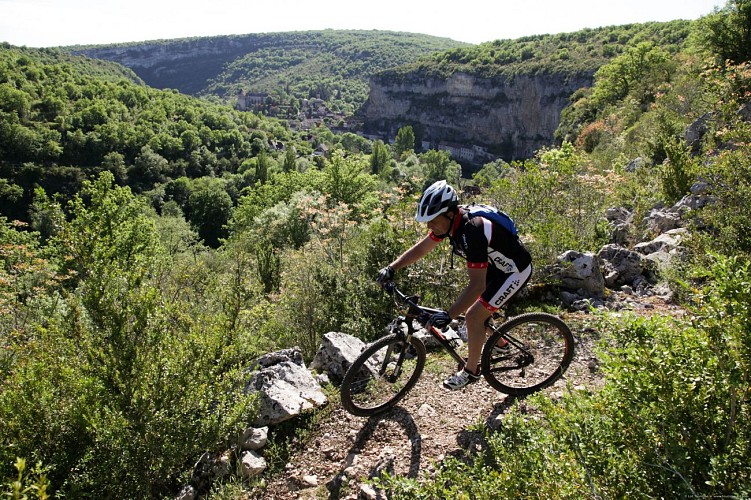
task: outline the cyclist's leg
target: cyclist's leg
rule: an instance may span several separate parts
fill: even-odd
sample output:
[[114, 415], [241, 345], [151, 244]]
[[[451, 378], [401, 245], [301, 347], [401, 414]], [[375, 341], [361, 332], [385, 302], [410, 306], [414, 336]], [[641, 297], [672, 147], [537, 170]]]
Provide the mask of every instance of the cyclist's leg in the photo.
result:
[[531, 264], [523, 270], [511, 273], [493, 272], [489, 272], [488, 285], [481, 296], [481, 301], [485, 307], [493, 313], [499, 309], [526, 285], [530, 278], [532, 273], [532, 266]]
[[468, 346], [467, 365], [467, 369], [473, 373], [479, 373], [480, 359], [482, 355], [482, 348], [487, 338], [487, 331], [491, 317], [498, 308], [493, 306], [487, 302], [486, 298], [492, 298], [496, 292], [508, 279], [508, 275], [500, 271], [497, 267], [489, 266], [485, 275], [485, 290], [477, 301], [471, 305], [465, 314], [465, 320], [467, 327]]
[[[531, 277], [532, 268], [531, 263], [526, 269], [511, 273], [503, 273], [495, 268], [489, 269], [487, 286], [480, 299], [484, 307], [490, 311], [491, 315], [497, 311], [525, 286]], [[502, 344], [496, 346], [500, 348], [505, 347], [506, 341], [502, 339]], [[489, 327], [490, 316], [486, 321], [485, 326]]]
[[467, 369], [473, 373], [478, 374], [479, 364], [483, 346], [486, 339], [486, 321], [491, 317], [492, 312], [488, 310], [480, 300], [478, 300], [468, 308], [465, 314], [465, 319], [468, 336], [468, 348]]
[[466, 365], [453, 375], [444, 381], [444, 386], [453, 390], [459, 389], [480, 378], [480, 360], [483, 346], [486, 340], [485, 333], [485, 323], [491, 313], [477, 300], [467, 310], [465, 314], [465, 321], [468, 337], [468, 355]]

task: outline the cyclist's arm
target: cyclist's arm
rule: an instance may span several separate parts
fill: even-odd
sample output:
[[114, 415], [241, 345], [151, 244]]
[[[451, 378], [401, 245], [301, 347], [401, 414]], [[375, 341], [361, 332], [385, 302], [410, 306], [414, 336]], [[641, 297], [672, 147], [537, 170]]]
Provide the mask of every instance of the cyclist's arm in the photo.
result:
[[395, 271], [410, 265], [422, 258], [433, 250], [437, 246], [440, 244], [440, 240], [436, 240], [429, 234], [419, 241], [391, 263], [390, 265]]
[[486, 279], [487, 267], [471, 268], [467, 268], [469, 282], [454, 303], [447, 311], [450, 317], [455, 318], [466, 311], [474, 302], [476, 302], [486, 287]]

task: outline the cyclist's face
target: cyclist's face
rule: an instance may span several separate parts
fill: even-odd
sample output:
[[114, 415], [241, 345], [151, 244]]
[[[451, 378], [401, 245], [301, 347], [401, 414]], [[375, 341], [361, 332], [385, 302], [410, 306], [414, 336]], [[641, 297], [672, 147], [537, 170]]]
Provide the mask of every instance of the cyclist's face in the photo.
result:
[[439, 215], [427, 223], [427, 227], [434, 233], [438, 235], [442, 235], [448, 233], [450, 227], [451, 219], [443, 213]]

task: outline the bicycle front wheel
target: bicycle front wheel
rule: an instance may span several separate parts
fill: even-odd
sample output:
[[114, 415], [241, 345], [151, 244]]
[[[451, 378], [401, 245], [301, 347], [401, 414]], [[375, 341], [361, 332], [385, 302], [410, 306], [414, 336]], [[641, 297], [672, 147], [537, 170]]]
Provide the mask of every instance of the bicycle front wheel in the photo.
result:
[[344, 376], [340, 390], [342, 406], [350, 413], [359, 416], [372, 416], [386, 411], [396, 405], [416, 383], [425, 365], [426, 350], [422, 341], [413, 337], [409, 343], [395, 334], [391, 334], [378, 340], [363, 351]]
[[[519, 396], [529, 394], [552, 384], [563, 375], [574, 355], [574, 338], [568, 326], [558, 317], [545, 313], [526, 313], [511, 319], [499, 327], [485, 344], [481, 361], [482, 373], [489, 384], [497, 390], [507, 394]], [[508, 342], [503, 348], [497, 347], [498, 342], [503, 343], [502, 338]]]

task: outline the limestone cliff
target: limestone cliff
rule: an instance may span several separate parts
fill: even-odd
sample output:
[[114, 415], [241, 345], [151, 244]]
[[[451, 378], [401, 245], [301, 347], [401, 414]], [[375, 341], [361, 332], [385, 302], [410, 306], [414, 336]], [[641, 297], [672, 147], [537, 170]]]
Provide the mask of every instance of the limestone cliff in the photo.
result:
[[[272, 93], [282, 81], [287, 83], [284, 91], [300, 99], [311, 97], [309, 89], [320, 86], [322, 80], [327, 94], [345, 93], [358, 106], [366, 99], [364, 84], [369, 76], [385, 69], [411, 63], [424, 55], [470, 45], [449, 39], [419, 34], [372, 30], [321, 30], [310, 31], [217, 36], [71, 48], [73, 53], [115, 61], [131, 69], [149, 85], [156, 88], [172, 88], [191, 95], [215, 95], [221, 98], [234, 97], [239, 90]], [[332, 87], [331, 81], [337, 82], [338, 87]]]
[[369, 98], [363, 108], [361, 115], [367, 131], [393, 138], [398, 128], [408, 124], [422, 132], [422, 139], [434, 146], [444, 142], [487, 147], [489, 152], [506, 160], [528, 158], [542, 146], [552, 145], [562, 109], [568, 105], [570, 95], [578, 89], [592, 84], [593, 73], [562, 74], [539, 72], [535, 74], [519, 74], [509, 77], [485, 78], [465, 73], [455, 73], [446, 78], [409, 76], [394, 78], [388, 73], [371, 78]]
[[197, 94], [206, 86], [206, 82], [216, 77], [228, 63], [246, 53], [248, 43], [245, 39], [237, 37], [205, 37], [201, 38], [101, 46], [72, 50], [71, 52], [95, 58], [115, 61], [131, 69], [150, 86], [161, 89], [168, 88], [176, 89], [187, 94]]

